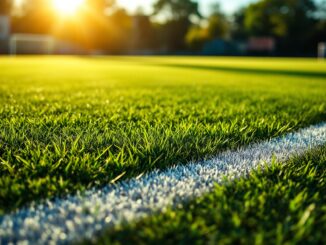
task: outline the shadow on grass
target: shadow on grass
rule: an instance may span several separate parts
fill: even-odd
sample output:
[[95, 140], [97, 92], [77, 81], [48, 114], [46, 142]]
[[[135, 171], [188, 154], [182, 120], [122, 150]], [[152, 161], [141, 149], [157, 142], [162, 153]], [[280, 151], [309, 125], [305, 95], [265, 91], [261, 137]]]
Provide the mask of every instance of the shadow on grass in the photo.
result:
[[326, 71], [320, 71], [312, 72], [314, 71], [286, 70], [278, 70], [268, 69], [246, 68], [237, 67], [221, 66], [208, 66], [202, 65], [182, 64], [158, 64], [161, 66], [169, 67], [174, 68], [193, 69], [197, 70], [218, 71], [237, 73], [244, 74], [267, 75], [269, 76], [272, 75], [295, 76], [296, 77], [315, 78], [326, 79]]

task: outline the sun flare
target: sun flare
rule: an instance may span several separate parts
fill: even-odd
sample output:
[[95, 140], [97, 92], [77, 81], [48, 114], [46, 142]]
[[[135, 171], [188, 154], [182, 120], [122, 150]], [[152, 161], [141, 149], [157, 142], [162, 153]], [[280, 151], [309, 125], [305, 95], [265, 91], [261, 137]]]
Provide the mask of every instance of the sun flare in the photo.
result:
[[85, 0], [53, 0], [53, 5], [56, 10], [61, 14], [66, 15], [72, 15], [76, 13], [80, 8], [83, 4]]

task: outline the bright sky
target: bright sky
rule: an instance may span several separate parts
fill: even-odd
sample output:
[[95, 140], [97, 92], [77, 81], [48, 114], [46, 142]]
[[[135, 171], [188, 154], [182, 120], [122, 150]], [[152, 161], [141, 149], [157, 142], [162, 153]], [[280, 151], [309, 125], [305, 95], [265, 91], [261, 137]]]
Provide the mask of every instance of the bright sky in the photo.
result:
[[[202, 13], [205, 15], [205, 14], [209, 13], [209, 6], [213, 3], [219, 2], [222, 8], [222, 10], [228, 13], [232, 13], [240, 7], [245, 5], [251, 2], [254, 2], [258, 0], [198, 0], [200, 4], [200, 8]], [[149, 12], [151, 9], [151, 5], [153, 4], [154, 0], [117, 0], [117, 2], [132, 12], [136, 10], [137, 8], [141, 7], [145, 12]]]

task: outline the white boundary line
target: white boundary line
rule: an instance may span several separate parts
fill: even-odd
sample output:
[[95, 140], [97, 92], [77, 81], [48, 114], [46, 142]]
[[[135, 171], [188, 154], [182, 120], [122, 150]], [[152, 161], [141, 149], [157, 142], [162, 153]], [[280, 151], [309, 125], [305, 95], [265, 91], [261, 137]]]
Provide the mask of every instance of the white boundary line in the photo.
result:
[[168, 207], [175, 206], [182, 202], [202, 195], [212, 190], [214, 183], [221, 183], [222, 178], [226, 175], [231, 179], [247, 175], [252, 170], [271, 162], [273, 158], [279, 161], [285, 161], [294, 155], [301, 155], [313, 148], [326, 144], [326, 122], [284, 136], [233, 151], [227, 151], [212, 159], [207, 161], [176, 166], [163, 171], [155, 171], [145, 175], [140, 179], [134, 179], [120, 182], [115, 185], [109, 185], [101, 189], [92, 189], [83, 194], [69, 196], [65, 199], [57, 199], [53, 201], [48, 201], [44, 204], [34, 205], [20, 210], [14, 213], [0, 217], [0, 244], [16, 243], [33, 244], [64, 244], [79, 241], [85, 238], [92, 238], [99, 231], [126, 222], [131, 222], [145, 217], [157, 211], [163, 211]]

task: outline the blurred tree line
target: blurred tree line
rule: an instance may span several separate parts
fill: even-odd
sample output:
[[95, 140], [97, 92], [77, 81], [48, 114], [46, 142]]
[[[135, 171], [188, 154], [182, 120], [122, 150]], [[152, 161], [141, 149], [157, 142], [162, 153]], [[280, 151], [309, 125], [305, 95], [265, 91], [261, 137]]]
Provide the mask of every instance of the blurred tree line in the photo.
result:
[[325, 14], [326, 13], [325, 8], [326, 2], [323, 1], [318, 4], [313, 0], [262, 0], [240, 10], [235, 14], [234, 21], [234, 28], [232, 32], [233, 37], [239, 39], [243, 39], [249, 36], [265, 36], [274, 37], [277, 41], [277, 49], [279, 53], [284, 54], [310, 53], [316, 50], [317, 43], [320, 41], [326, 41], [326, 32], [325, 25], [326, 21]]
[[14, 0], [0, 0], [0, 14], [7, 14], [12, 16], [12, 32], [17, 33], [51, 34], [61, 39], [76, 43], [85, 48], [118, 54], [135, 50], [153, 50], [165, 52], [172, 52], [188, 50], [200, 50], [206, 42], [217, 39], [230, 40], [246, 40], [251, 37], [273, 37], [277, 42], [277, 48], [278, 54], [286, 55], [309, 54], [315, 52], [318, 41], [326, 41], [326, 2], [310, 0], [262, 0], [248, 5], [239, 10], [231, 16], [227, 15], [221, 11], [218, 2], [211, 6], [209, 16], [204, 17], [200, 14], [197, 0], [158, 0], [154, 3], [152, 15], [148, 16], [139, 11], [133, 15], [128, 14], [125, 10], [117, 6], [114, 0], [86, 0], [84, 6], [75, 17], [65, 18], [56, 13], [47, 0], [26, 0], [19, 10], [13, 7]]

